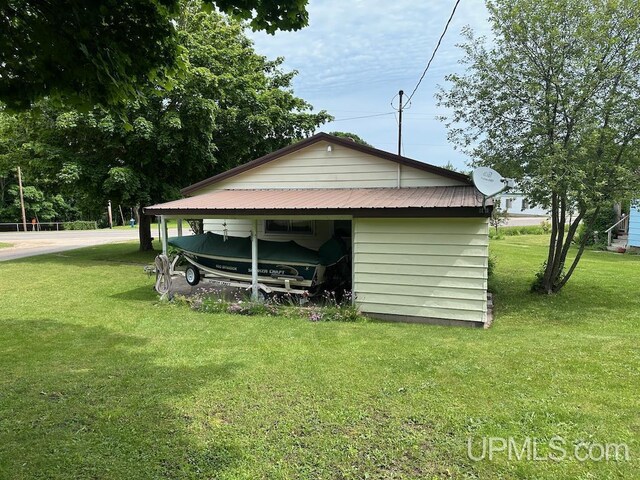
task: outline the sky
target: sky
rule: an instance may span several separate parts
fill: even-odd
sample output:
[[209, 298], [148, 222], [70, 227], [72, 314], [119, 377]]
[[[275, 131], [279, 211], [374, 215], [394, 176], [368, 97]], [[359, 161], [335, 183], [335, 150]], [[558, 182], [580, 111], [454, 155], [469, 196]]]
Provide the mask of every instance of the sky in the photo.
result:
[[[397, 94], [401, 88], [407, 95], [414, 89], [440, 36], [456, 0], [309, 0], [309, 25], [298, 32], [278, 32], [274, 35], [258, 32], [248, 32], [257, 52], [272, 59], [281, 56], [285, 58], [283, 69], [299, 71], [293, 82], [295, 94], [312, 104], [315, 110], [326, 110], [335, 117], [335, 121], [321, 126], [318, 131], [345, 131], [355, 133], [378, 149], [397, 152], [398, 127], [391, 101], [397, 109]], [[489, 34], [486, 11], [483, 0], [461, 0], [447, 33], [429, 70], [403, 116], [403, 155], [435, 165], [444, 165], [450, 162], [456, 167], [463, 168], [469, 159], [448, 142], [446, 127], [436, 117], [447, 113], [443, 107], [438, 107], [434, 96], [439, 85], [446, 86], [445, 76], [450, 73], [463, 73], [464, 67], [458, 64], [463, 52], [455, 45], [462, 41], [461, 32], [464, 26], [470, 26], [478, 35]], [[387, 114], [366, 118], [357, 118], [379, 114]]]

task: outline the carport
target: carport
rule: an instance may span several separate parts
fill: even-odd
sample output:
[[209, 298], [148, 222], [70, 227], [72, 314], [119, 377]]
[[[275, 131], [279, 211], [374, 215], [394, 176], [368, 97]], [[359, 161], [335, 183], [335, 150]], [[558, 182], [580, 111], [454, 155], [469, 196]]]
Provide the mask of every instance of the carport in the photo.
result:
[[233, 221], [234, 235], [252, 237], [253, 294], [257, 295], [258, 238], [267, 237], [266, 223], [281, 220], [326, 223], [351, 222], [352, 285], [354, 301], [363, 312], [382, 319], [453, 324], [483, 325], [487, 318], [488, 217], [492, 206], [483, 207], [482, 197], [466, 176], [321, 133], [299, 143], [187, 188], [182, 192], [194, 196], [145, 208], [146, 214], [161, 215], [163, 248], [166, 252], [166, 218], [204, 219], [205, 229], [214, 230]]

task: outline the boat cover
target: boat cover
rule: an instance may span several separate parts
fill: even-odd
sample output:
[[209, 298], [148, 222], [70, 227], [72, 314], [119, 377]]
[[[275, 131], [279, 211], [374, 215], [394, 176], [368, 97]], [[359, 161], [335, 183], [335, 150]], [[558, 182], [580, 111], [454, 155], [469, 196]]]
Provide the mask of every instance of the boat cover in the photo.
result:
[[[332, 238], [320, 247], [319, 251], [314, 250], [304, 247], [293, 241], [276, 241], [258, 240], [258, 256], [261, 261], [268, 261], [297, 263], [317, 265], [332, 265], [345, 255], [344, 245], [338, 238]], [[226, 240], [220, 235], [210, 232], [204, 234], [169, 238], [168, 244], [181, 250], [196, 254], [210, 255], [219, 257], [251, 259], [251, 237], [236, 237], [228, 236]]]

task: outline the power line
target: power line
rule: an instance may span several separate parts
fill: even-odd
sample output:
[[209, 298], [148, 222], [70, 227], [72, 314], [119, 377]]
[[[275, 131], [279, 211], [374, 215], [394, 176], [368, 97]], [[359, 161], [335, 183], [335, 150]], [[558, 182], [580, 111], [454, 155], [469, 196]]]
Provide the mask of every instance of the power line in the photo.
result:
[[[421, 146], [440, 147], [450, 147], [450, 144], [440, 144], [420, 143], [409, 143], [405, 145], [414, 146]], [[397, 143], [395, 142], [376, 142], [377, 145], [397, 145]], [[404, 149], [405, 144], [403, 138], [402, 142], [403, 148]]]
[[409, 102], [412, 98], [416, 92], [425, 76], [440, 46], [443, 39], [454, 16], [457, 8], [461, 0], [456, 0], [454, 7], [442, 33], [440, 36], [435, 48], [420, 78], [412, 92], [409, 96], [407, 102]]
[[332, 113], [340, 113], [361, 114], [377, 114], [386, 113], [386, 112], [367, 110], [341, 110], [330, 108], [326, 109]]
[[388, 113], [372, 114], [374, 115], [359, 116], [346, 118], [336, 119], [331, 122], [337, 122], [351, 120], [361, 119], [377, 117], [392, 115], [395, 113], [393, 112], [386, 112]]

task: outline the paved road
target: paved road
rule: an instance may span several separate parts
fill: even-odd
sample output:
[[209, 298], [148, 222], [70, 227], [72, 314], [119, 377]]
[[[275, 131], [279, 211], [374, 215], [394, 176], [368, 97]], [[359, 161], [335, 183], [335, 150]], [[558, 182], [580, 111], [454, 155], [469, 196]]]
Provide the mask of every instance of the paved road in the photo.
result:
[[[0, 261], [10, 260], [43, 254], [54, 253], [90, 246], [112, 243], [133, 241], [138, 239], [138, 229], [105, 229], [103, 230], [45, 232], [0, 232], [0, 243], [8, 243], [14, 246], [0, 249]], [[177, 231], [169, 230], [169, 236], [177, 235]], [[157, 231], [152, 230], [152, 235], [157, 236]]]
[[536, 225], [540, 225], [543, 220], [548, 219], [547, 217], [528, 217], [510, 216], [507, 221], [505, 225], [508, 226], [521, 226]]

